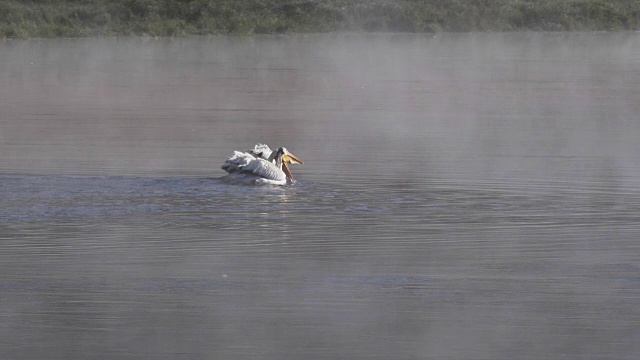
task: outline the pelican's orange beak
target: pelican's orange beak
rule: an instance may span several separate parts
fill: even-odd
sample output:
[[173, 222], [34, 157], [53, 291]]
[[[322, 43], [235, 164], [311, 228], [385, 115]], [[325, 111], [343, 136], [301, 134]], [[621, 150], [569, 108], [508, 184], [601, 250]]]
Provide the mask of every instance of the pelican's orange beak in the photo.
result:
[[287, 151], [286, 152], [281, 159], [283, 159], [283, 163], [299, 164], [303, 164], [303, 161], [291, 153]]
[[291, 182], [295, 181], [289, 168], [288, 164], [303, 164], [303, 161], [285, 149], [285, 153], [282, 158], [283, 170], [288, 178], [289, 178]]

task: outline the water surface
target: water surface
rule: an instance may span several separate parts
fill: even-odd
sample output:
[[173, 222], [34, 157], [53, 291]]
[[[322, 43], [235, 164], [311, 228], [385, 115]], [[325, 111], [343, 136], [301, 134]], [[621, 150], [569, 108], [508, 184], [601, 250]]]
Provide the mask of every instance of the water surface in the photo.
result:
[[[329, 35], [239, 38], [41, 40], [0, 42], [0, 346], [7, 359], [180, 358], [335, 359], [636, 359], [640, 354], [640, 146], [640, 37], [636, 33], [595, 34], [482, 34], [425, 36], [403, 35]], [[299, 182], [285, 187], [231, 185], [222, 181], [219, 166], [235, 149], [246, 150], [258, 142], [286, 147], [306, 162], [291, 169]]]

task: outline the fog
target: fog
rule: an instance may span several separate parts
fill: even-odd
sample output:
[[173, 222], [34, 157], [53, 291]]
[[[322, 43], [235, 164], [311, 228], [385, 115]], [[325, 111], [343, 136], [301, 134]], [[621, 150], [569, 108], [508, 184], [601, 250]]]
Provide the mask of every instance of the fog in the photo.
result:
[[[638, 40], [635, 34], [524, 34], [476, 35], [409, 36], [405, 35], [261, 37], [166, 40], [136, 39], [49, 40], [3, 43], [1, 71], [3, 108], [2, 154], [4, 168], [36, 173], [58, 169], [64, 173], [94, 173], [171, 172], [183, 175], [210, 172], [233, 147], [266, 140], [265, 135], [294, 149], [297, 144], [311, 145], [321, 164], [346, 150], [324, 145], [335, 136], [349, 137], [350, 153], [365, 151], [405, 137], [424, 137], [424, 151], [443, 152], [444, 167], [454, 160], [456, 169], [479, 165], [484, 169], [493, 166], [469, 157], [479, 152], [491, 160], [500, 155], [625, 157], [623, 169], [637, 168], [636, 115], [638, 111]], [[527, 165], [502, 159], [498, 170], [512, 171]], [[258, 128], [249, 132], [244, 128], [249, 121]], [[541, 169], [522, 169], [533, 174]]]

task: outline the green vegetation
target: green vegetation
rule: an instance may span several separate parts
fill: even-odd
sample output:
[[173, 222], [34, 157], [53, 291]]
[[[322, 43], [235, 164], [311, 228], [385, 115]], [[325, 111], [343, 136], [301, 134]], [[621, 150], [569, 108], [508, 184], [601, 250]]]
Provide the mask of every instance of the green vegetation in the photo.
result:
[[586, 30], [640, 30], [640, 0], [634, 0], [0, 0], [0, 38], [116, 36], [122, 35], [172, 36], [219, 34], [242, 34], [347, 31], [431, 32], [510, 31], [526, 30], [543, 31]]

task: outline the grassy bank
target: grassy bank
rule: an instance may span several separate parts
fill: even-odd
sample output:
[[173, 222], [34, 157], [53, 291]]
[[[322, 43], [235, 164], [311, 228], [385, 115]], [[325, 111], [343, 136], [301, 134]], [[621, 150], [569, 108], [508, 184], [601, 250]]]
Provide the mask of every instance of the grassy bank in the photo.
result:
[[640, 0], [635, 0], [0, 0], [0, 38], [115, 36], [121, 35], [174, 36], [216, 34], [241, 34], [344, 31], [436, 32], [441, 31], [467, 32], [472, 31], [508, 31], [635, 30], [640, 29]]

